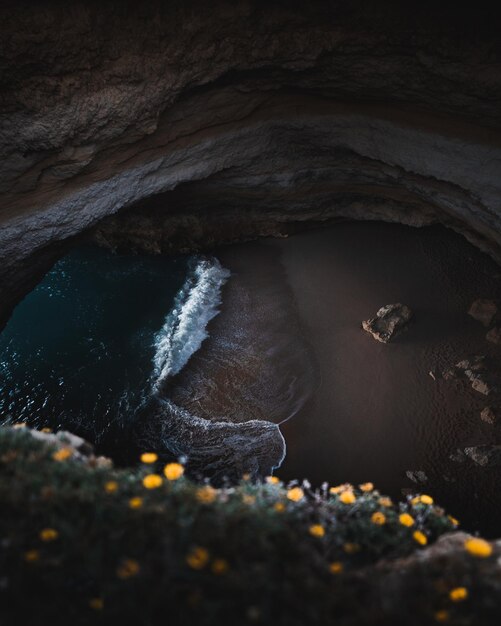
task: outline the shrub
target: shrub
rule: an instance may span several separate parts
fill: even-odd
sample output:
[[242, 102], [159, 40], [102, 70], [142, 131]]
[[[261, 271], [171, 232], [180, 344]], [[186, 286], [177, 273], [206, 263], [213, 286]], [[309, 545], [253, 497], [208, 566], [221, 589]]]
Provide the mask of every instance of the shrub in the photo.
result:
[[4, 596], [4, 624], [88, 624], [99, 617], [104, 623], [159, 624], [283, 623], [292, 624], [319, 623], [346, 612], [351, 602], [358, 602], [359, 589], [352, 576], [382, 559], [393, 559], [414, 553], [457, 525], [429, 496], [417, 496], [395, 504], [370, 485], [311, 488], [308, 483], [286, 485], [272, 477], [259, 484], [243, 478], [240, 483], [216, 489], [208, 484], [195, 484], [183, 475], [182, 467], [174, 463], [163, 469], [152, 456], [132, 470], [100, 467], [93, 461], [74, 460], [71, 447], [49, 445], [32, 437], [29, 431], [0, 428], [1, 575], [0, 596]]

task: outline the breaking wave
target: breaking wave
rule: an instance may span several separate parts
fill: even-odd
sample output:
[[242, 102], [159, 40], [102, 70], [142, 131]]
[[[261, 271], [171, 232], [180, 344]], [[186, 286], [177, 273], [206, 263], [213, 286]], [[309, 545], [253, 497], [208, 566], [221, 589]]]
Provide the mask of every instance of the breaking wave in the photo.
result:
[[182, 370], [191, 357], [199, 348], [208, 335], [207, 328], [208, 322], [218, 314], [221, 301], [221, 288], [230, 276], [230, 271], [222, 266], [216, 258], [203, 258], [197, 257], [192, 261], [186, 281], [176, 296], [173, 308], [166, 317], [163, 327], [155, 336], [154, 344], [155, 352], [153, 360], [154, 368], [154, 379], [153, 388], [156, 392], [162, 383]]

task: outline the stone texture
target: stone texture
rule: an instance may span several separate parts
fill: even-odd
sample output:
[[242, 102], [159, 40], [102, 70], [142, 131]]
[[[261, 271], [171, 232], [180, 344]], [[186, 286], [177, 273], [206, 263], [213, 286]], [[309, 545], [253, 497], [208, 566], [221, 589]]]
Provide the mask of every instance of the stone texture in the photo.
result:
[[[41, 431], [30, 428], [23, 428], [30, 436], [45, 443], [53, 446], [57, 450], [64, 448], [70, 448], [72, 452], [72, 459], [90, 466], [95, 467], [110, 468], [112, 465], [112, 461], [104, 456], [95, 456], [93, 446], [86, 440], [68, 431], [46, 432]], [[18, 427], [17, 424], [14, 428]]]
[[371, 335], [378, 341], [385, 343], [390, 342], [394, 336], [407, 326], [412, 317], [412, 312], [408, 306], [398, 303], [383, 306], [377, 312], [375, 317], [362, 322], [362, 328]]
[[484, 299], [479, 299], [473, 302], [468, 312], [469, 315], [478, 321], [482, 323], [485, 327], [489, 327], [493, 321], [498, 311], [497, 306], [492, 300]]
[[466, 447], [464, 450], [465, 454], [470, 458], [478, 465], [485, 467], [489, 466], [497, 466], [501, 464], [501, 445], [480, 445], [476, 446]]
[[[501, 66], [499, 37], [489, 12], [463, 10], [456, 4], [452, 12], [444, 5], [406, 7], [402, 3], [340, 2], [276, 2], [264, 6], [258, 0], [168, 3], [159, 0], [61, 3], [55, 1], [23, 3], [6, 0], [1, 7], [0, 72], [2, 76], [0, 138], [0, 323], [72, 238], [80, 235], [125, 207], [130, 213], [101, 225], [96, 237], [112, 246], [130, 245], [154, 251], [199, 247], [207, 242], [286, 233], [291, 225], [336, 218], [381, 219], [415, 225], [441, 222], [457, 230], [497, 258], [501, 258], [500, 128]], [[142, 203], [156, 196], [156, 205], [143, 220]]]
[[455, 364], [454, 367], [443, 372], [443, 379], [449, 380], [456, 378], [464, 378], [470, 382], [473, 389], [478, 392], [484, 395], [488, 395], [493, 392], [497, 392], [499, 385], [499, 373], [490, 369], [487, 364], [486, 356], [482, 355], [478, 355], [469, 359], [465, 359]]
[[498, 418], [498, 411], [493, 409], [492, 407], [485, 407], [481, 412], [480, 416], [483, 421], [491, 425], [493, 425], [497, 422]]

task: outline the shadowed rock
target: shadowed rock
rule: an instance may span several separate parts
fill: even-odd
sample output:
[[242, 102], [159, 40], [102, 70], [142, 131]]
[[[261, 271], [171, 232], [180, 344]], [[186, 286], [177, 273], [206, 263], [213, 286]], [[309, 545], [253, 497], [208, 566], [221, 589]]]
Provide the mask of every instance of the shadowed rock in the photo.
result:
[[496, 373], [488, 370], [485, 356], [481, 355], [469, 359], [465, 359], [455, 364], [454, 367], [444, 372], [442, 377], [446, 380], [450, 380], [456, 378], [465, 378], [470, 382], [473, 389], [478, 392], [488, 396], [492, 392], [497, 391], [497, 385], [498, 377]]
[[468, 312], [468, 314], [476, 320], [482, 323], [485, 327], [489, 327], [497, 314], [497, 306], [492, 300], [484, 299], [478, 299], [473, 302]]
[[497, 415], [497, 411], [496, 411], [491, 407], [485, 407], [481, 412], [481, 419], [485, 422], [492, 425], [495, 424], [498, 418]]
[[501, 465], [501, 445], [484, 445], [468, 447], [464, 449], [465, 454], [470, 458], [478, 465], [485, 467], [490, 466], [496, 466]]
[[[282, 232], [285, 223], [336, 218], [374, 219], [418, 225], [440, 222], [461, 232], [492, 255], [501, 259], [500, 151], [501, 141], [499, 34], [485, 12], [445, 8], [440, 2], [419, 13], [396, 1], [390, 10], [367, 0], [348, 2], [269, 3], [186, 0], [180, 3], [151, 0], [145, 3], [79, 1], [73, 11], [63, 2], [6, 2], [0, 6], [0, 63], [2, 74], [0, 139], [0, 325], [40, 275], [40, 255], [48, 266], [59, 255], [55, 248], [109, 218], [99, 237], [111, 245], [129, 244], [153, 251], [210, 245], [203, 231], [219, 242]], [[111, 217], [122, 208], [133, 208], [160, 194], [160, 210], [143, 221]], [[219, 211], [226, 210], [222, 229]]]
[[406, 327], [412, 317], [412, 312], [408, 306], [399, 303], [384, 306], [377, 311], [376, 317], [362, 322], [362, 328], [373, 336], [376, 340], [387, 344], [396, 334]]

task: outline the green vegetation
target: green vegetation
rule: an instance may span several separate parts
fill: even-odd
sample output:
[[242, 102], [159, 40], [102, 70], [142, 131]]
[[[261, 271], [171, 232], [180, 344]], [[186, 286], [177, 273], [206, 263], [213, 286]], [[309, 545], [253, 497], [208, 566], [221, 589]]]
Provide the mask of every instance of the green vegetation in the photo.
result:
[[[389, 621], [361, 621], [360, 612], [382, 604], [374, 585], [391, 571], [395, 559], [416, 553], [458, 524], [425, 494], [397, 504], [377, 492], [371, 484], [313, 490], [307, 485], [284, 485], [274, 477], [257, 484], [243, 478], [240, 484], [219, 489], [190, 482], [180, 464], [159, 465], [154, 454], [143, 455], [143, 462], [133, 470], [117, 470], [78, 456], [71, 447], [37, 440], [25, 429], [1, 428], [0, 433], [0, 621], [2, 625], [99, 624], [309, 624], [350, 623], [351, 616], [360, 615], [354, 623], [394, 623]], [[417, 568], [410, 589], [430, 596], [419, 605], [431, 621], [450, 621], [461, 607], [461, 623], [476, 612], [471, 604], [472, 574], [481, 565], [492, 561], [492, 546], [482, 540], [475, 540], [461, 551], [458, 576], [423, 569], [425, 563], [408, 566]], [[482, 587], [486, 624], [499, 603]], [[390, 612], [395, 590], [387, 590]], [[399, 582], [406, 589], [407, 579], [403, 573]], [[434, 576], [446, 586], [439, 591]], [[376, 573], [382, 558], [386, 564]]]

